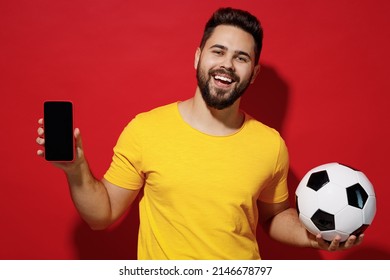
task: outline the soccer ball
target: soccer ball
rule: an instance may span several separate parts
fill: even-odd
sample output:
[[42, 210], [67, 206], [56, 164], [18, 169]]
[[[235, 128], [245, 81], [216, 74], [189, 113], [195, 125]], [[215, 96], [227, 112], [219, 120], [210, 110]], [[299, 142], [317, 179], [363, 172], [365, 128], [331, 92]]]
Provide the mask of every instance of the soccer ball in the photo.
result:
[[361, 235], [373, 221], [376, 211], [376, 199], [374, 189], [372, 185], [366, 176], [362, 172], [338, 163], [328, 163], [314, 168], [305, 175], [299, 184], [296, 190], [296, 204], [300, 220], [309, 232], [315, 235], [321, 233], [323, 240], [332, 241], [337, 234], [341, 237], [341, 242], [345, 241], [350, 235]]

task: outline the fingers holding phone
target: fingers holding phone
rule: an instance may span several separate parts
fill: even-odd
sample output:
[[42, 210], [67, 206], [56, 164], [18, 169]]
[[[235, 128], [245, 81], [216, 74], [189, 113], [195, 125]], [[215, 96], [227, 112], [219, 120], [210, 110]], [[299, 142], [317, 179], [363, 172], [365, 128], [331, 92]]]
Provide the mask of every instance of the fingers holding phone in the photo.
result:
[[[42, 118], [38, 120], [38, 123], [40, 126], [37, 131], [38, 137], [36, 139], [37, 144], [41, 146], [44, 148], [45, 141], [44, 136], [44, 130], [42, 126], [43, 126], [43, 118]], [[38, 150], [37, 151], [37, 155], [40, 156], [44, 157], [44, 150], [40, 149]]]

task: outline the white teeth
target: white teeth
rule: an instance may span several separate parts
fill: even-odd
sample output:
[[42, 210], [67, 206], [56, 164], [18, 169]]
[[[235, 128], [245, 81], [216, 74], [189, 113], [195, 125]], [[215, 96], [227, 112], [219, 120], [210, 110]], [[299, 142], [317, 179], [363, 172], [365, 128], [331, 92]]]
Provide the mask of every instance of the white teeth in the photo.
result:
[[217, 75], [213, 78], [220, 80], [231, 83], [232, 81], [232, 80], [226, 77]]

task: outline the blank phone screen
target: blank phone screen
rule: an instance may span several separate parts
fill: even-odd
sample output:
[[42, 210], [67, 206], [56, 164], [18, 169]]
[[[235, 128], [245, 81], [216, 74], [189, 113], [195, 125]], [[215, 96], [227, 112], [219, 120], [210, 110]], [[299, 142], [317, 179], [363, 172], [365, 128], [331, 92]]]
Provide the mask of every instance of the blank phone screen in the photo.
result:
[[72, 161], [74, 156], [74, 148], [73, 125], [73, 106], [71, 102], [65, 101], [46, 101], [44, 104], [44, 119], [45, 141], [45, 158], [49, 161]]

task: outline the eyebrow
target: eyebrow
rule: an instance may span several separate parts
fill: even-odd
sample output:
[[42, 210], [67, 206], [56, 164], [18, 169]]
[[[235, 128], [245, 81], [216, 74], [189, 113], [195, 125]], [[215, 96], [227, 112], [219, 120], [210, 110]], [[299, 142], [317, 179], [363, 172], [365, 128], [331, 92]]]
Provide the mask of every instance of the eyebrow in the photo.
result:
[[[227, 51], [228, 49], [227, 47], [219, 44], [215, 44], [213, 45], [208, 49], [217, 48]], [[249, 53], [242, 51], [235, 51], [235, 54], [238, 55], [243, 55], [249, 58], [250, 60], [251, 58], [251, 57]]]

